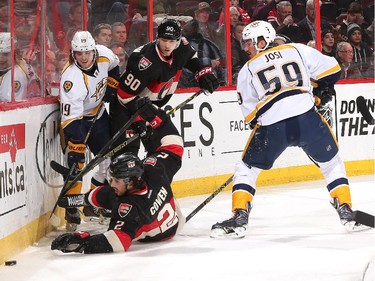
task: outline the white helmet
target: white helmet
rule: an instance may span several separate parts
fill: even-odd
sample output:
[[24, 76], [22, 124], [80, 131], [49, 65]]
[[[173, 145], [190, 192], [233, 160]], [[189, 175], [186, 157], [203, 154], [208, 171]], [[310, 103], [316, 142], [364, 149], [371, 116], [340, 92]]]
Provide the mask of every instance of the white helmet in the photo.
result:
[[[244, 41], [248, 40], [252, 40], [255, 47], [258, 51], [262, 51], [268, 48], [268, 47], [274, 40], [276, 36], [276, 32], [272, 25], [268, 22], [259, 20], [251, 23], [247, 25], [244, 29], [242, 33], [242, 38]], [[263, 37], [266, 42], [267, 43], [265, 47], [261, 49], [259, 49], [257, 45], [259, 37]]]
[[10, 32], [0, 32], [0, 53], [10, 53], [11, 51], [11, 37]]
[[71, 42], [71, 48], [72, 52], [77, 51], [81, 51], [81, 52], [85, 51], [89, 51], [94, 50], [96, 49], [95, 42], [95, 41], [89, 31], [77, 31], [74, 36]]

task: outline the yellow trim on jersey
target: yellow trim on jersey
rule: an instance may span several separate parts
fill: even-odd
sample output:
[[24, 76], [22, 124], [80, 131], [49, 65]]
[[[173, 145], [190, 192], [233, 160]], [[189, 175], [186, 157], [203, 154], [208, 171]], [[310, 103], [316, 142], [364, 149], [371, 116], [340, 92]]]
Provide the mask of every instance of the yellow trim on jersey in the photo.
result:
[[67, 68], [68, 68], [75, 63], [67, 62], [64, 67], [61, 73], [61, 75], [65, 72]]
[[248, 61], [248, 64], [252, 61], [256, 59], [258, 57], [266, 53], [272, 52], [276, 50], [289, 49], [296, 49], [292, 46], [286, 45], [279, 45], [281, 46], [276, 46], [266, 50], [260, 52], [253, 57]]
[[336, 64], [335, 66], [328, 70], [327, 70], [324, 72], [318, 75], [317, 74], [317, 78], [318, 80], [322, 78], [330, 75], [341, 71], [341, 69], [339, 65], [340, 64]]
[[98, 63], [108, 62], [109, 64], [110, 61], [107, 57], [99, 56], [97, 60]]
[[63, 122], [61, 122], [61, 127], [64, 128], [72, 122], [76, 120], [82, 119], [84, 117], [90, 117], [94, 116], [100, 111], [103, 104], [102, 103], [97, 106], [97, 107], [92, 110], [87, 114], [83, 116], [83, 115], [80, 116], [76, 118], [72, 118], [67, 120]]
[[248, 123], [252, 121], [256, 116], [257, 112], [264, 106], [269, 103], [277, 96], [286, 92], [294, 90], [300, 90], [302, 94], [303, 93], [307, 93], [307, 91], [303, 90], [296, 86], [292, 86], [281, 91], [279, 91], [271, 95], [268, 95], [264, 97], [266, 98], [262, 100], [257, 103], [253, 111], [245, 117], [245, 121]]

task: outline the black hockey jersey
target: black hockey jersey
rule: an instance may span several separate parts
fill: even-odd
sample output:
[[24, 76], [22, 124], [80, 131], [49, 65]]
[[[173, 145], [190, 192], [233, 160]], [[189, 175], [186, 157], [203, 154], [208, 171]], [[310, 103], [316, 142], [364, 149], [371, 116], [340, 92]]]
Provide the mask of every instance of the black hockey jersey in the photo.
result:
[[164, 57], [157, 47], [157, 41], [151, 42], [136, 49], [129, 58], [126, 71], [121, 77], [118, 92], [118, 98], [123, 104], [127, 104], [136, 96], [147, 96], [155, 104], [160, 107], [166, 104], [176, 89], [183, 68], [186, 67], [194, 73], [200, 69], [200, 64], [195, 50], [184, 37], [182, 38], [180, 44], [172, 53], [170, 58]]

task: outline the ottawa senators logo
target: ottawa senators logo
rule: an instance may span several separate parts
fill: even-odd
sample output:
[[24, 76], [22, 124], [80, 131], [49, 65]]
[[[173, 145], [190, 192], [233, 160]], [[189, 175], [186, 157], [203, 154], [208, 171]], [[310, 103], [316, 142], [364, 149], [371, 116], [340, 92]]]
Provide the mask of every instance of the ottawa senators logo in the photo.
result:
[[152, 64], [152, 62], [145, 57], [144, 57], [139, 61], [138, 66], [139, 70], [141, 70], [141, 71], [145, 70], [151, 66]]
[[65, 81], [63, 85], [63, 88], [66, 93], [68, 93], [71, 89], [73, 85], [74, 84], [70, 81]]
[[14, 89], [16, 93], [18, 93], [21, 87], [21, 85], [20, 81], [14, 81]]
[[122, 203], [119, 205], [118, 212], [120, 217], [123, 218], [128, 215], [132, 208], [132, 205], [126, 203]]

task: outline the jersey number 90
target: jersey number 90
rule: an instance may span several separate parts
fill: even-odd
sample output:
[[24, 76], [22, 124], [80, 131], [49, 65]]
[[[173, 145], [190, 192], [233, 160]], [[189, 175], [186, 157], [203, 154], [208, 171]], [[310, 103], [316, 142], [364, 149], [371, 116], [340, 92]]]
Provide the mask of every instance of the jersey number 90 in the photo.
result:
[[139, 79], [135, 78], [133, 74], [129, 73], [126, 77], [124, 81], [124, 84], [129, 87], [132, 91], [136, 91], [140, 85], [141, 83]]

